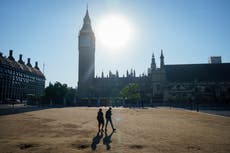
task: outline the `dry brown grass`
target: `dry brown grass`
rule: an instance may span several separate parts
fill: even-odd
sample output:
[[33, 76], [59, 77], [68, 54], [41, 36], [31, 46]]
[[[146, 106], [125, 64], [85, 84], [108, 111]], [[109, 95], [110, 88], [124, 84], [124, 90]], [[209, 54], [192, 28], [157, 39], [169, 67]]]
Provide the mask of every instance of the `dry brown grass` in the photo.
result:
[[[118, 132], [111, 134], [111, 143], [105, 139], [105, 133], [98, 144], [91, 145], [95, 140], [97, 133], [97, 122], [96, 120], [97, 108], [61, 108], [59, 109], [50, 109], [19, 114], [12, 115], [0, 116], [0, 153], [22, 153], [26, 152], [45, 153], [56, 153], [99, 152], [97, 153], [107, 152], [107, 147], [110, 147], [110, 153], [138, 153], [142, 152], [155, 153], [230, 153], [230, 118], [226, 117], [175, 109], [162, 108], [152, 109], [113, 109], [113, 120]], [[108, 138], [111, 133], [111, 129], [109, 125]], [[94, 151], [91, 149], [97, 147]], [[103, 141], [108, 144], [103, 144]]]

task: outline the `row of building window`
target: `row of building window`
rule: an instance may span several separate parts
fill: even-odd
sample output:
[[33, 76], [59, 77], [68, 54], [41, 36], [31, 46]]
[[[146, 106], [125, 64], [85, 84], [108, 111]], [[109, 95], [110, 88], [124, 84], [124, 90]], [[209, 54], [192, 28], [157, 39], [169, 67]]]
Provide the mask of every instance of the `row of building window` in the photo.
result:
[[44, 78], [42, 77], [36, 76], [30, 75], [32, 74], [27, 74], [24, 72], [18, 72], [14, 70], [6, 69], [0, 69], [0, 76], [6, 75], [11, 76], [17, 76], [17, 78], [22, 78], [32, 81], [32, 80], [39, 81], [44, 81]]
[[43, 95], [44, 90], [45, 86], [45, 78], [41, 72], [41, 76], [31, 72], [31, 73], [27, 71], [23, 71], [20, 69], [14, 68], [4, 65], [0, 65], [0, 103], [3, 103], [7, 101], [7, 99], [13, 99], [26, 100], [28, 95], [31, 95], [35, 97], [39, 97]]

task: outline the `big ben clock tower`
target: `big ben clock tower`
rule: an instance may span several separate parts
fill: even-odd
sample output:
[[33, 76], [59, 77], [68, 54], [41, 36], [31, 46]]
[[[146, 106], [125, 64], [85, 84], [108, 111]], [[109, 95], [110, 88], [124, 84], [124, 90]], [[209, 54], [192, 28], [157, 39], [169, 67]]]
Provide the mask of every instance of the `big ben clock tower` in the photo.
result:
[[79, 34], [78, 40], [79, 58], [79, 62], [78, 81], [78, 89], [79, 95], [80, 97], [89, 96], [88, 93], [89, 93], [90, 85], [93, 79], [94, 79], [95, 71], [95, 36], [91, 26], [91, 23], [90, 18], [88, 12], [88, 7], [86, 13], [84, 20], [83, 26], [80, 31]]

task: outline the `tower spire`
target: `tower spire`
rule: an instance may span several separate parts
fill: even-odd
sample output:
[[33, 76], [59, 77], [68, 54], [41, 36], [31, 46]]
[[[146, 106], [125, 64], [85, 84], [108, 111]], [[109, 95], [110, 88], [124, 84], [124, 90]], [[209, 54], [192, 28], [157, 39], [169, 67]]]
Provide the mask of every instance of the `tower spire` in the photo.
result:
[[86, 11], [86, 15], [88, 15], [89, 17], [88, 12], [88, 4], [87, 2]]
[[88, 5], [87, 3], [86, 14], [84, 18], [84, 24], [91, 24], [91, 23], [88, 11]]
[[83, 21], [83, 26], [80, 31], [80, 33], [93, 33], [93, 31], [91, 25], [91, 21], [89, 16], [88, 7], [88, 3], [86, 6], [86, 11]]
[[163, 69], [164, 65], [164, 59], [163, 50], [161, 49], [160, 64], [160, 68]]
[[156, 70], [156, 65], [154, 53], [152, 55], [151, 68], [152, 71]]

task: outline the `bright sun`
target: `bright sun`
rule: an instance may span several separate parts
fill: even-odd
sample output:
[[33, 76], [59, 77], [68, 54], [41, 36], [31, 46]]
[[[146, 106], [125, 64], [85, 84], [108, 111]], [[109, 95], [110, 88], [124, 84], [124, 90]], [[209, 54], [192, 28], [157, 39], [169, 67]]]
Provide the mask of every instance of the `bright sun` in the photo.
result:
[[99, 21], [99, 23], [96, 28], [96, 37], [97, 39], [102, 45], [114, 50], [118, 49], [122, 47], [127, 44], [131, 37], [132, 31], [131, 27], [127, 19], [124, 17], [120, 15], [109, 15]]

